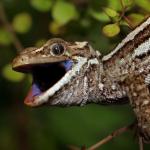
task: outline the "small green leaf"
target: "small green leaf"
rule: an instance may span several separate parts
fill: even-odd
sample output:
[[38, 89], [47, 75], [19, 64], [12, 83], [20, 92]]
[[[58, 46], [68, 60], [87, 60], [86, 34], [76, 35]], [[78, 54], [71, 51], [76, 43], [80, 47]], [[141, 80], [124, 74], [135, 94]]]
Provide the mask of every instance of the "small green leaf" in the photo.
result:
[[126, 21], [122, 19], [123, 20], [120, 20], [119, 24], [123, 26], [125, 26], [130, 27], [130, 26]]
[[45, 12], [49, 11], [52, 5], [52, 0], [32, 0], [30, 1], [32, 6], [39, 11], [44, 12]]
[[123, 5], [128, 7], [132, 5], [134, 1], [135, 0], [121, 0], [123, 1]]
[[108, 16], [113, 18], [114, 17], [118, 16], [119, 15], [118, 12], [111, 8], [106, 7], [102, 8], [104, 9], [104, 11]]
[[21, 81], [24, 77], [24, 74], [13, 71], [10, 64], [8, 64], [5, 66], [4, 67], [2, 70], [2, 75], [8, 80], [12, 81], [13, 82], [17, 82]]
[[45, 44], [47, 40], [45, 39], [42, 39], [38, 40], [35, 44], [36, 47], [40, 47], [44, 45], [42, 44]]
[[61, 34], [65, 32], [65, 30], [63, 26], [57, 22], [56, 21], [52, 21], [51, 23], [50, 21], [49, 28], [49, 32], [55, 35]]
[[143, 21], [144, 17], [143, 15], [139, 14], [135, 13], [137, 14], [133, 13], [128, 16], [128, 17], [131, 22], [133, 27], [135, 27], [141, 23]]
[[8, 45], [11, 44], [12, 40], [12, 38], [9, 32], [8, 33], [5, 29], [1, 28], [0, 29], [0, 44], [4, 45]]
[[92, 9], [90, 9], [89, 12], [90, 15], [95, 19], [99, 21], [107, 22], [111, 20], [110, 19], [104, 12], [99, 12], [95, 11]]
[[149, 12], [150, 12], [150, 0], [135, 0], [135, 3], [139, 6], [143, 8], [145, 10]]
[[109, 24], [104, 26], [102, 30], [104, 34], [108, 37], [112, 37], [117, 35], [118, 33], [119, 35], [120, 29], [120, 28], [118, 24], [116, 23], [112, 24]]
[[57, 1], [54, 6], [52, 13], [53, 19], [54, 17], [55, 22], [57, 22], [61, 25], [67, 24], [68, 22], [72, 20], [77, 19], [79, 15], [74, 5], [68, 2], [62, 1]]
[[107, 0], [107, 4], [108, 2], [107, 7], [110, 7], [117, 11], [120, 10], [122, 10], [122, 8], [118, 0]]
[[22, 33], [24, 33], [28, 32], [30, 29], [32, 25], [32, 20], [31, 16], [27, 13], [21, 13], [17, 15], [16, 15], [13, 20], [13, 26], [16, 32], [24, 34]]

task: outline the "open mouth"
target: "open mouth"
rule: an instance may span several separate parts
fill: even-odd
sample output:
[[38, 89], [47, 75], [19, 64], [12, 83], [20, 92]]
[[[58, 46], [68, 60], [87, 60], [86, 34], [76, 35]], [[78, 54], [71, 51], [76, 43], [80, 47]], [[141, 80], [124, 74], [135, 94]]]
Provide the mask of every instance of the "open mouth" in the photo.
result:
[[33, 102], [36, 97], [39, 96], [46, 91], [52, 87], [72, 68], [73, 62], [70, 60], [65, 60], [65, 61], [53, 63], [40, 64], [25, 66], [19, 69], [21, 69], [25, 71], [23, 72], [28, 72], [32, 74], [33, 79], [31, 88], [28, 93], [26, 99], [25, 97], [24, 103], [28, 105], [32, 105]]
[[[83, 68], [84, 68], [88, 61], [88, 59], [83, 57], [77, 56], [75, 56], [71, 58], [73, 59], [66, 59], [55, 62], [50, 61], [48, 62], [42, 62], [42, 60], [35, 60], [30, 59], [27, 57], [18, 57], [14, 59], [12, 68], [16, 71], [25, 73], [29, 73], [31, 74], [33, 79], [31, 88], [30, 89], [24, 101], [26, 105], [34, 107], [43, 105], [44, 104], [55, 105], [59, 104], [63, 104], [63, 100], [65, 100], [63, 88], [68, 90], [68, 94], [70, 90], [68, 87], [72, 82], [76, 82], [76, 78], [81, 74], [82, 75]], [[37, 61], [39, 62], [38, 64]]]

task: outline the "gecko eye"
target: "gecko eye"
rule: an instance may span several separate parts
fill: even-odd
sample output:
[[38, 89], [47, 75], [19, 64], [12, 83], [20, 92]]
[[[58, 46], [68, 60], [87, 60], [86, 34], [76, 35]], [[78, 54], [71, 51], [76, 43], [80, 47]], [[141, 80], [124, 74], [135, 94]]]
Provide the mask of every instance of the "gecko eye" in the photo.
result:
[[54, 44], [51, 46], [51, 50], [50, 53], [54, 56], [59, 56], [63, 54], [65, 50], [64, 46], [61, 44], [60, 44], [56, 43], [58, 44]]

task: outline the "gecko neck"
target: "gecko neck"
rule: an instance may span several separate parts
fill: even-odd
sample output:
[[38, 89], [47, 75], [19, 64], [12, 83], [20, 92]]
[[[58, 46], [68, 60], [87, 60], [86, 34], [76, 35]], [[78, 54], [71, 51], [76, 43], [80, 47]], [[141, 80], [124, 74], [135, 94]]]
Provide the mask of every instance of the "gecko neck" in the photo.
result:
[[[83, 85], [87, 85], [85, 86], [83, 86], [83, 91], [86, 91], [87, 99], [81, 104], [90, 103], [94, 103], [107, 104], [111, 104], [118, 103], [119, 104], [128, 102], [128, 97], [127, 99], [126, 93], [122, 87], [119, 83], [119, 82], [115, 80], [116, 79], [112, 77], [110, 78], [106, 71], [102, 62], [97, 59], [97, 63], [91, 64], [92, 65], [86, 65], [89, 67], [87, 67], [85, 75], [83, 79]], [[93, 60], [89, 60], [88, 63], [89, 64]]]
[[[112, 52], [102, 58], [102, 62], [100, 68], [104, 69], [100, 71], [102, 72], [99, 72], [99, 80], [96, 85], [95, 90], [92, 91], [90, 95], [91, 95], [91, 100], [95, 102], [106, 103], [115, 103], [126, 102], [128, 99], [127, 92], [126, 94], [125, 88], [121, 83], [124, 78], [128, 78], [128, 74], [131, 73], [135, 72], [138, 74], [143, 74], [146, 81], [146, 78], [150, 75], [149, 72], [150, 68], [149, 64], [150, 60], [150, 18], [148, 18], [144, 23], [139, 26], [128, 35], [127, 36]], [[149, 82], [150, 85], [150, 81], [149, 80], [145, 82]], [[92, 74], [91, 77], [92, 79]]]

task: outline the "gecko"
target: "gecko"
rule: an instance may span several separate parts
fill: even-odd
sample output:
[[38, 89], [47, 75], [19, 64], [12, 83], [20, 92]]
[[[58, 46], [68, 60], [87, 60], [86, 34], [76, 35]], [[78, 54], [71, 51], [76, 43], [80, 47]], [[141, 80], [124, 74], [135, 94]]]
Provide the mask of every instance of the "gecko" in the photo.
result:
[[33, 81], [30, 89], [24, 101], [29, 106], [35, 107], [38, 106], [47, 105], [68, 106], [77, 105], [82, 106], [89, 103], [108, 104], [117, 104], [129, 102], [135, 113], [138, 121], [139, 134], [142, 136], [145, 142], [150, 142], [150, 16], [125, 37], [109, 54], [102, 56], [100, 52], [95, 50], [87, 41], [79, 42], [68, 42], [62, 39], [56, 38], [48, 40], [44, 45], [39, 48], [34, 47], [26, 48], [15, 57], [12, 63], [13, 70], [20, 72], [32, 74]]

